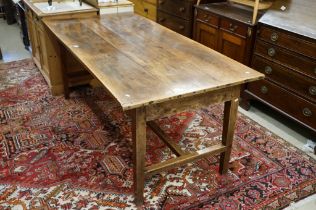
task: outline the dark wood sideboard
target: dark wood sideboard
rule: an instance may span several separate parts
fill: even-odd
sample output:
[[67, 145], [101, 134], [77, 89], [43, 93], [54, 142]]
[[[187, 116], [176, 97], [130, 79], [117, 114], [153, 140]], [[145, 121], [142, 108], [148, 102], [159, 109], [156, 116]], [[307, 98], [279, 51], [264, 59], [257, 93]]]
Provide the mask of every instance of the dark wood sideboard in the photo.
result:
[[[197, 2], [197, 0], [157, 0], [157, 22], [162, 25], [178, 33], [188, 37], [192, 38], [193, 19], [194, 7], [194, 6]], [[201, 0], [201, 4], [213, 2], [218, 2], [223, 1], [225, 0]]]
[[194, 29], [193, 36], [194, 40], [215, 50], [229, 57], [246, 65], [250, 65], [250, 64], [254, 42], [256, 28], [256, 24], [252, 24], [252, 9], [247, 7], [227, 2], [223, 2], [219, 3], [203, 4], [196, 7], [194, 21]]
[[[258, 31], [251, 67], [267, 75], [265, 80], [248, 84], [243, 94], [243, 107], [249, 109], [250, 105], [249, 101], [254, 99], [263, 102], [311, 130], [312, 135], [312, 139], [316, 137], [316, 4], [315, 0], [277, 0], [269, 11], [259, 20], [258, 27]], [[284, 12], [280, 9], [283, 5]]]

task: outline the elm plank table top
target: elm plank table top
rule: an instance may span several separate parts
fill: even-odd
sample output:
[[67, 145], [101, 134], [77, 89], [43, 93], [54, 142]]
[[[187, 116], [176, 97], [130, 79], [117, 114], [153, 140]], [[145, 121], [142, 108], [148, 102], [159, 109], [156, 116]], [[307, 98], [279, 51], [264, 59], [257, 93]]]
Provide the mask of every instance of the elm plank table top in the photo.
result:
[[46, 25], [52, 32], [89, 70], [107, 89], [120, 104], [124, 111], [152, 104], [206, 92], [257, 80], [262, 79], [264, 75], [219, 53], [140, 16], [130, 13], [122, 13], [120, 14], [105, 15], [100, 18], [57, 20], [44, 20]]

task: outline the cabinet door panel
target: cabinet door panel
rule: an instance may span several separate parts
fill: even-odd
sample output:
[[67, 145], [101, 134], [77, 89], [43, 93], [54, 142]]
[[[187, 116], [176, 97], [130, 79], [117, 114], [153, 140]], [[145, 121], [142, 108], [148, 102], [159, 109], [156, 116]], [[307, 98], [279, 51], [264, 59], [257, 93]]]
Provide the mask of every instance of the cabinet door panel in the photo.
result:
[[198, 42], [202, 44], [215, 50], [217, 50], [218, 34], [218, 29], [213, 27], [197, 21], [196, 24], [195, 28], [195, 32], [194, 39]]
[[45, 40], [46, 38], [47, 37], [45, 32], [38, 25], [37, 32], [40, 49], [40, 61], [42, 69], [47, 75], [48, 77], [49, 73], [48, 60], [46, 44]]
[[245, 63], [244, 58], [245, 58], [246, 40], [240, 37], [229, 33], [224, 31], [220, 31], [220, 37], [219, 42], [218, 51], [227, 56], [233, 59], [242, 63]]
[[[32, 14], [28, 15], [28, 26], [29, 34], [31, 41], [32, 51], [33, 59], [34, 57], [37, 61], [36, 65], [40, 65], [40, 59], [39, 46], [36, 27], [36, 22], [35, 18], [34, 18], [30, 15]], [[38, 67], [41, 68], [41, 66]]]

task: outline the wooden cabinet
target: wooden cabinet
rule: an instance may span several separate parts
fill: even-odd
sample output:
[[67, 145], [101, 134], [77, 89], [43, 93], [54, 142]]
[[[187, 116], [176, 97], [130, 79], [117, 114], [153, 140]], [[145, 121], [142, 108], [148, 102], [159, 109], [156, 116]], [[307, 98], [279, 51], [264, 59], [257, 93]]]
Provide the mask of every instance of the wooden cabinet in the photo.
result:
[[[192, 32], [194, 16], [193, 14], [194, 8], [194, 4], [196, 4], [197, 0], [158, 0], [157, 11], [157, 22], [166, 27], [183, 35], [191, 38], [192, 36]], [[202, 0], [201, 3], [216, 2], [222, 1], [220, 0]]]
[[215, 3], [196, 6], [194, 25], [194, 34], [193, 38], [197, 41], [217, 51], [246, 65], [250, 65], [252, 48], [254, 41], [254, 33], [256, 29], [255, 25], [252, 24], [252, 12], [246, 8], [230, 4], [230, 3], [225, 2], [223, 3]]
[[87, 11], [75, 13], [68, 14], [64, 13], [59, 15], [52, 15], [46, 16], [42, 14], [44, 13], [39, 13], [37, 9], [33, 7], [31, 2], [25, 0], [26, 8], [26, 20], [28, 28], [28, 33], [30, 40], [31, 44], [31, 48], [33, 59], [38, 68], [41, 72], [46, 81], [50, 88], [53, 95], [58, 95], [62, 94], [64, 90], [63, 88], [62, 69], [75, 75], [75, 74], [84, 75], [80, 72], [85, 72], [88, 76], [85, 81], [82, 77], [79, 79], [74, 79], [71, 85], [75, 85], [79, 84], [88, 83], [91, 79], [87, 72], [82, 64], [75, 59], [71, 54], [66, 54], [67, 57], [66, 62], [63, 66], [60, 59], [61, 53], [64, 49], [61, 49], [58, 44], [56, 38], [54, 38], [45, 26], [43, 20], [47, 19], [82, 18], [93, 17], [97, 16], [97, 9], [91, 9], [91, 11]]
[[134, 11], [135, 13], [145, 17], [154, 21], [156, 21], [157, 17], [157, 9], [156, 4], [157, 4], [156, 0], [128, 0], [134, 3]]

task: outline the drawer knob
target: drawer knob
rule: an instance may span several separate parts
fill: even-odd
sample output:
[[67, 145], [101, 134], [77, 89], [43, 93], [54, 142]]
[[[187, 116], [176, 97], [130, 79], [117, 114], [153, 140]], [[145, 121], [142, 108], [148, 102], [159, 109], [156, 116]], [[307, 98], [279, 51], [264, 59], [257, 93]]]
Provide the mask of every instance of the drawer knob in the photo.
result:
[[160, 5], [164, 4], [165, 1], [161, 0], [159, 2]]
[[268, 51], [268, 55], [271, 57], [275, 56], [276, 52], [274, 48], [269, 48]]
[[148, 8], [144, 8], [144, 12], [147, 13], [149, 12]]
[[314, 96], [315, 94], [316, 96], [316, 86], [311, 86], [309, 89], [309, 93]]
[[269, 75], [270, 74], [272, 73], [272, 69], [271, 66], [266, 66], [265, 69], [265, 73]]
[[184, 7], [180, 7], [179, 10], [180, 12], [184, 12], [185, 10], [185, 8]]
[[262, 92], [260, 93], [266, 94], [268, 92], [268, 88], [266, 86], [262, 86], [260, 90]]
[[236, 24], [234, 27], [232, 23], [230, 23], [229, 28], [230, 31], [234, 32], [238, 27]]
[[303, 115], [307, 117], [311, 117], [312, 115], [312, 111], [308, 108], [304, 108], [303, 111]]
[[181, 25], [179, 27], [180, 30], [183, 30], [185, 27]]
[[278, 39], [278, 34], [274, 32], [271, 34], [271, 38], [270, 36], [271, 41], [276, 42]]

